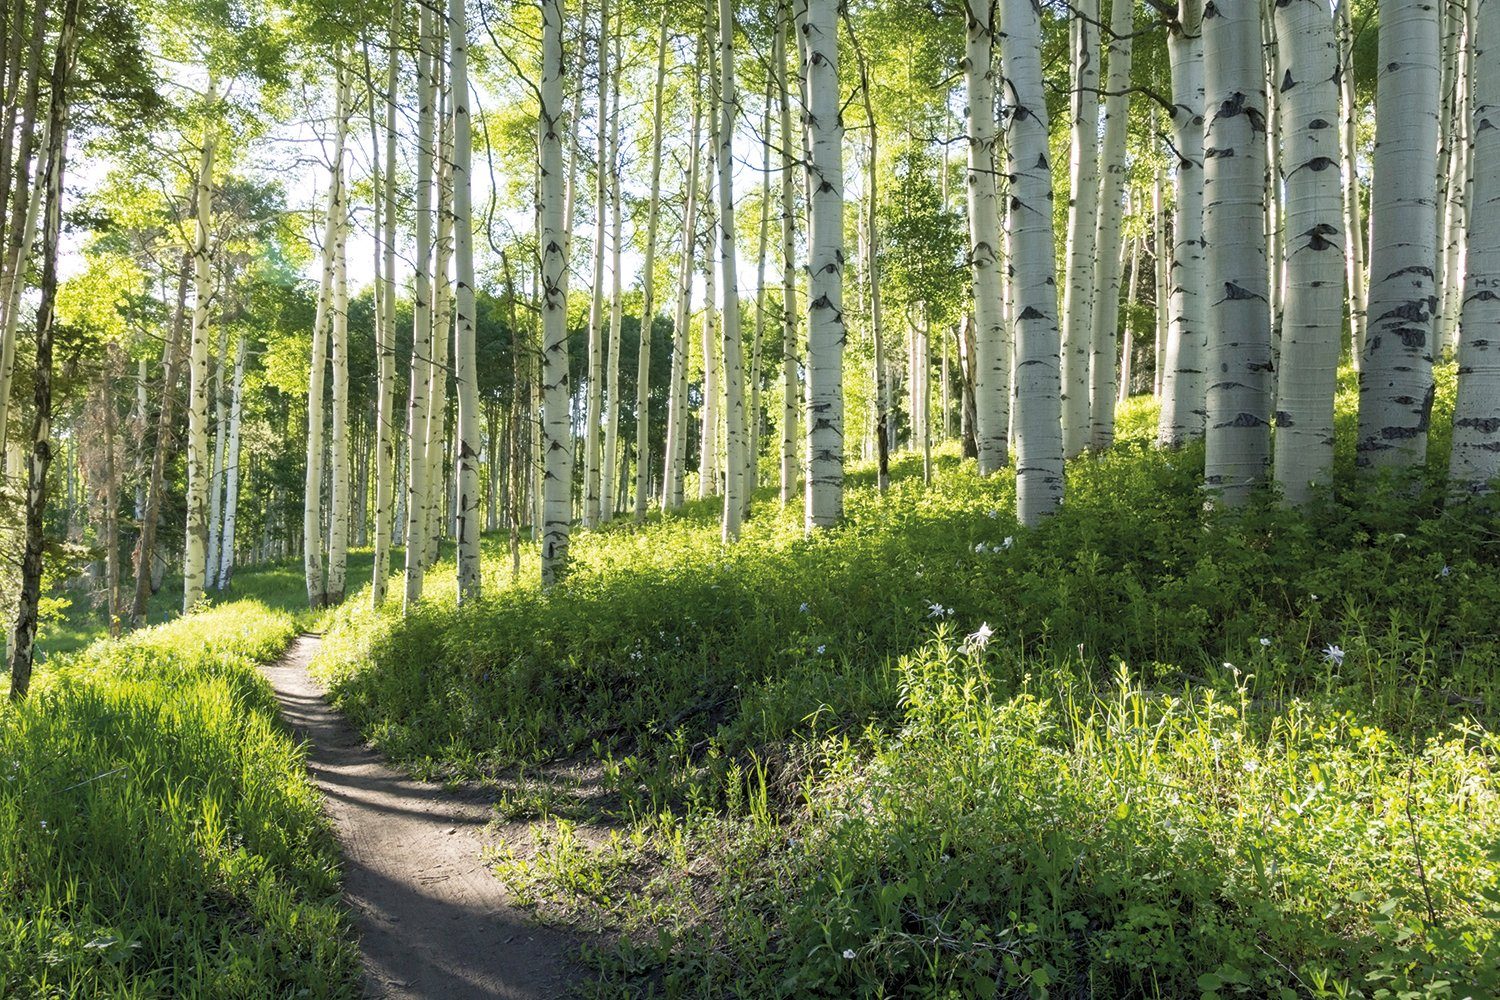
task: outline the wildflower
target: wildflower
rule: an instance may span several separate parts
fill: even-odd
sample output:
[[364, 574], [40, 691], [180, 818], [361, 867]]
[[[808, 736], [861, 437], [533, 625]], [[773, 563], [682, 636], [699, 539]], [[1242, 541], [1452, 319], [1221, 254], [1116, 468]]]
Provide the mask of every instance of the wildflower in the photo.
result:
[[1336, 666], [1342, 666], [1346, 653], [1338, 644], [1330, 644], [1323, 649], [1325, 661], [1333, 664]]
[[929, 618], [940, 618], [944, 616], [945, 612], [944, 606], [940, 603], [934, 602], [929, 607]]
[[1237, 669], [1233, 663], [1228, 661], [1223, 661], [1222, 666], [1225, 670], [1235, 671]]
[[1440, 577], [1446, 578], [1451, 575], [1451, 567], [1445, 564], [1441, 569], [1439, 573]]
[[854, 960], [856, 957], [856, 952], [852, 949], [847, 948], [842, 952], [844, 960]]
[[1002, 543], [1002, 548], [1009, 550], [1013, 546], [1014, 540], [1014, 536], [1007, 536]]
[[1259, 763], [1254, 760], [1248, 760], [1244, 762], [1243, 767], [1244, 771], [1248, 773], [1253, 774], [1257, 772], [1259, 768]]
[[822, 644], [817, 646], [816, 651], [819, 655], [823, 655], [826, 650], [826, 645]]
[[1272, 642], [1270, 638], [1265, 637], [1261, 637], [1259, 640], [1260, 645], [1264, 648], [1271, 646]]
[[799, 611], [804, 614], [809, 613], [809, 604], [806, 602], [802, 602], [800, 606]]
[[982, 623], [978, 630], [966, 636], [966, 645], [975, 650], [984, 650], [994, 633], [990, 626], [986, 623]]
[[974, 552], [981, 554], [988, 551], [988, 546], [983, 541], [974, 545]]
[[992, 519], [998, 519], [1000, 515], [999, 510], [993, 509], [988, 512], [988, 517]]
[[40, 820], [40, 828], [44, 831], [48, 829], [48, 824], [46, 820]]

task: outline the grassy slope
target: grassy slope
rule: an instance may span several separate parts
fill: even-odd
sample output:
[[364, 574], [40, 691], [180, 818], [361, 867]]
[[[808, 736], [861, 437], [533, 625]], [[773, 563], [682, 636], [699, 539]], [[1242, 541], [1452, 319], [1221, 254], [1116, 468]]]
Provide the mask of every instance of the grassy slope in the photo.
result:
[[[579, 537], [573, 578], [551, 594], [505, 582], [501, 552], [489, 552], [486, 600], [456, 608], [446, 566], [410, 618], [352, 605], [338, 617], [321, 662], [344, 708], [392, 755], [425, 776], [496, 777], [507, 814], [535, 817], [537, 846], [500, 859], [503, 876], [548, 911], [624, 927], [621, 946], [599, 957], [607, 993], [721, 996], [1242, 995], [1495, 995], [1500, 954], [1500, 803], [1496, 790], [1500, 575], [1493, 508], [1444, 514], [1432, 482], [1337, 495], [1303, 517], [1265, 505], [1232, 517], [1202, 510], [1200, 453], [1158, 454], [1148, 447], [1153, 413], [1140, 401], [1125, 408], [1121, 444], [1105, 458], [1074, 463], [1065, 510], [1035, 532], [1017, 530], [1009, 477], [981, 481], [949, 455], [929, 488], [906, 460], [886, 497], [853, 475], [846, 526], [807, 542], [795, 517], [763, 501], [738, 546], [719, 547], [713, 505]], [[579, 835], [576, 820], [615, 830], [607, 844]], [[995, 632], [986, 649], [962, 641], [984, 622]], [[1352, 398], [1341, 400], [1346, 474]]]
[[52, 657], [24, 705], [0, 707], [0, 988], [0, 997], [338, 997], [355, 995], [355, 959], [337, 893], [338, 856], [298, 750], [278, 724], [274, 699], [254, 664], [279, 654], [296, 630], [290, 617], [244, 600], [65, 656]]

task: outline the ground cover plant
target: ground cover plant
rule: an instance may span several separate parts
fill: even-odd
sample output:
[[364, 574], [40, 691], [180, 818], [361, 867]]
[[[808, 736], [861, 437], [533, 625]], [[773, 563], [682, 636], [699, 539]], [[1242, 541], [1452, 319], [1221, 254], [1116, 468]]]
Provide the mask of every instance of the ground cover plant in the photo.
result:
[[[584, 536], [572, 579], [547, 593], [492, 569], [485, 600], [461, 607], [439, 592], [404, 617], [354, 604], [336, 616], [320, 665], [342, 705], [380, 747], [421, 776], [493, 780], [502, 816], [535, 823], [496, 857], [498, 874], [545, 917], [617, 928], [617, 943], [594, 954], [604, 996], [1486, 996], [1500, 990], [1500, 802], [1495, 781], [1500, 551], [1493, 506], [1444, 507], [1439, 458], [1426, 474], [1328, 493], [1306, 511], [1286, 512], [1271, 498], [1234, 513], [1205, 509], [1200, 450], [1151, 450], [1152, 407], [1129, 405], [1115, 450], [1073, 464], [1064, 508], [1036, 530], [1017, 528], [1009, 476], [981, 479], [950, 453], [924, 486], [917, 461], [902, 459], [889, 494], [856, 475], [843, 527], [810, 540], [765, 497], [735, 546], [720, 546], [713, 504]], [[1341, 464], [1350, 465], [1349, 395], [1341, 403]]]
[[31, 698], [0, 710], [0, 995], [24, 997], [354, 997], [355, 955], [337, 893], [338, 852], [296, 746], [277, 720], [275, 699], [254, 665], [277, 656], [297, 631], [291, 617], [243, 599], [47, 661]]

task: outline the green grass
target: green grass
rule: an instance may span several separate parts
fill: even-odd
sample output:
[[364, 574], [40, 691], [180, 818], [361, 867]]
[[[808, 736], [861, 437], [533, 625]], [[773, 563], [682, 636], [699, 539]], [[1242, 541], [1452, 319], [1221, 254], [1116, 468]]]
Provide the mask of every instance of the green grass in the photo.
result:
[[[593, 954], [604, 996], [1480, 997], [1500, 994], [1500, 815], [1495, 728], [1500, 702], [1500, 544], [1493, 504], [1445, 511], [1440, 478], [1447, 434], [1435, 429], [1432, 466], [1415, 479], [1353, 485], [1348, 376], [1340, 405], [1342, 486], [1302, 514], [1265, 501], [1236, 514], [1205, 509], [1200, 448], [1166, 455], [1149, 447], [1155, 411], [1143, 400], [1124, 407], [1119, 445], [1106, 456], [1072, 463], [1067, 505], [1038, 530], [1015, 525], [1012, 477], [983, 479], [947, 452], [930, 487], [904, 457], [888, 495], [875, 492], [869, 469], [851, 474], [845, 525], [809, 541], [766, 493], [737, 546], [719, 545], [715, 503], [577, 536], [573, 577], [548, 595], [535, 588], [533, 555], [513, 586], [497, 541], [487, 554], [486, 598], [459, 608], [444, 565], [410, 617], [353, 603], [335, 618], [319, 665], [343, 707], [385, 751], [423, 777], [493, 780], [505, 816], [533, 820], [533, 834], [498, 853], [499, 874], [545, 916], [619, 928], [618, 943]], [[1452, 380], [1444, 372], [1434, 429], [1444, 427]], [[964, 639], [984, 623], [994, 634], [983, 650]]]
[[350, 997], [357, 995], [355, 955], [338, 893], [337, 851], [298, 749], [279, 725], [274, 697], [254, 665], [278, 655], [297, 630], [291, 617], [247, 599], [50, 659], [25, 703], [0, 708], [0, 997]]

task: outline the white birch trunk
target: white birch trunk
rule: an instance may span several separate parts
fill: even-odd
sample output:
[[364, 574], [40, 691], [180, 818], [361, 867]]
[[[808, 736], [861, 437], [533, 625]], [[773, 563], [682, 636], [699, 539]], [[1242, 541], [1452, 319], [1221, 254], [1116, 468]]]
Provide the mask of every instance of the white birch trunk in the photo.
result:
[[428, 466], [427, 509], [424, 520], [424, 570], [436, 565], [444, 530], [445, 505], [449, 499], [448, 458], [448, 386], [451, 369], [450, 355], [452, 312], [451, 268], [453, 252], [452, 177], [452, 123], [449, 111], [451, 94], [447, 78], [446, 45], [446, 19], [435, 10], [432, 15], [434, 31], [435, 74], [439, 93], [435, 161], [437, 192], [430, 339], [432, 363], [430, 374], [426, 451]]
[[38, 144], [43, 153], [38, 159], [37, 169], [27, 202], [21, 227], [21, 237], [6, 269], [6, 280], [0, 291], [3, 295], [3, 318], [0, 322], [0, 454], [4, 454], [7, 438], [10, 396], [13, 377], [16, 343], [23, 292], [25, 288], [24, 265], [35, 238], [48, 168], [46, 153], [49, 146], [45, 123]]
[[809, 262], [806, 509], [805, 526], [809, 532], [836, 524], [843, 515], [844, 404], [842, 378], [843, 351], [847, 333], [843, 312], [844, 231], [843, 175], [837, 18], [839, 7], [837, 0], [806, 0], [804, 35], [811, 155], [806, 169], [809, 189]]
[[1132, 55], [1133, 3], [1119, 0], [1111, 5], [1110, 38], [1106, 44], [1108, 59], [1103, 137], [1099, 155], [1100, 191], [1095, 239], [1094, 296], [1092, 306], [1091, 333], [1090, 418], [1089, 446], [1097, 451], [1113, 444], [1117, 388], [1116, 375], [1122, 252], [1122, 202], [1127, 170], [1125, 161]]
[[977, 356], [974, 368], [979, 473], [990, 475], [1009, 464], [1008, 415], [1004, 400], [1010, 377], [1009, 339], [1005, 325], [1001, 271], [1001, 213], [996, 180], [997, 164], [994, 77], [994, 0], [975, 0], [967, 5], [966, 45], [964, 67], [966, 84], [968, 147], [967, 200]]
[[431, 337], [432, 309], [432, 225], [434, 110], [437, 95], [434, 77], [434, 44], [430, 10], [424, 7], [419, 13], [420, 31], [417, 65], [418, 113], [415, 201], [415, 248], [412, 352], [409, 386], [407, 440], [407, 478], [405, 500], [404, 613], [422, 596], [424, 580], [425, 517], [428, 488], [427, 426], [430, 407], [429, 388], [432, 375]]
[[567, 331], [567, 221], [564, 215], [564, 164], [562, 147], [564, 83], [563, 74], [563, 0], [542, 0], [542, 75], [540, 91], [539, 136], [542, 272], [542, 319], [543, 325], [540, 439], [539, 452], [543, 460], [541, 547], [541, 577], [543, 586], [553, 586], [566, 575], [572, 506], [573, 463]]
[[584, 440], [584, 497], [583, 526], [590, 529], [598, 524], [601, 504], [601, 427], [603, 408], [604, 368], [604, 276], [607, 223], [608, 180], [609, 80], [608, 34], [610, 19], [610, 0], [601, 0], [598, 51], [598, 117], [594, 263], [588, 346], [587, 389]]
[[704, 264], [705, 298], [703, 321], [700, 333], [700, 348], [703, 364], [703, 388], [699, 427], [700, 439], [698, 497], [702, 499], [719, 494], [720, 367], [717, 356], [717, 290], [716, 255], [713, 250], [718, 226], [715, 204], [718, 159], [717, 61], [710, 39], [709, 75], [711, 81], [709, 107], [709, 133], [702, 205], [706, 223]]
[[1168, 40], [1173, 82], [1173, 141], [1178, 159], [1174, 183], [1174, 208], [1168, 333], [1162, 367], [1162, 399], [1157, 440], [1164, 447], [1177, 447], [1203, 436], [1205, 412], [1205, 372], [1207, 345], [1207, 296], [1203, 232], [1205, 99], [1201, 0], [1180, 0], [1178, 19]]
[[699, 154], [701, 142], [701, 81], [695, 56], [691, 136], [684, 194], [685, 199], [682, 248], [679, 264], [676, 309], [674, 314], [671, 383], [669, 389], [669, 406], [664, 455], [662, 509], [676, 509], [683, 504], [686, 448], [688, 367], [690, 350], [689, 331], [692, 314], [692, 291], [697, 225]]
[[[1490, 492], [1500, 471], [1500, 174], [1493, 168], [1475, 170], [1468, 219], [1467, 271], [1458, 354], [1458, 395], [1455, 409], [1450, 474], [1455, 489], [1467, 492]], [[1469, 0], [1477, 5], [1473, 13], [1476, 36], [1474, 41], [1472, 162], [1491, 165], [1490, 153], [1500, 157], [1500, 0]]]
[[1040, 12], [1035, 0], [1003, 0], [1001, 44], [1008, 85], [1007, 170], [1011, 180], [1012, 201], [1007, 217], [1007, 242], [1013, 270], [1012, 309], [1016, 346], [1016, 372], [1014, 398], [1017, 455], [1016, 468], [1017, 517], [1023, 525], [1032, 526], [1057, 509], [1063, 500], [1064, 478], [1060, 360], [1061, 342], [1056, 281], [1056, 240], [1053, 228], [1053, 197], [1049, 142], [1049, 122], [1042, 74]]
[[783, 508], [791, 504], [797, 492], [798, 449], [798, 403], [801, 397], [796, 296], [795, 201], [794, 171], [795, 153], [800, 130], [794, 131], [787, 63], [787, 35], [791, 14], [789, 2], [779, 14], [772, 58], [779, 91], [781, 162], [780, 210], [781, 214], [783, 403], [781, 426], [780, 471], [780, 500]]
[[218, 571], [220, 554], [226, 437], [226, 402], [224, 394], [224, 369], [228, 361], [228, 322], [221, 322], [216, 368], [214, 378], [214, 425], [215, 431], [213, 467], [210, 483], [209, 535], [206, 560], [206, 587], [211, 590], [219, 590]]
[[1335, 0], [1340, 52], [1340, 134], [1341, 180], [1344, 202], [1345, 261], [1352, 358], [1357, 370], [1361, 365], [1366, 329], [1366, 304], [1365, 237], [1357, 167], [1356, 110], [1354, 90], [1352, 0]]
[[725, 489], [722, 524], [722, 540], [727, 543], [738, 538], [745, 509], [745, 372], [737, 275], [737, 261], [733, 175], [733, 139], [737, 116], [737, 90], [735, 77], [734, 34], [735, 26], [733, 0], [719, 0], [720, 90], [717, 165], [719, 176], [719, 229], [722, 291], [722, 350], [724, 373], [725, 435]]
[[226, 457], [224, 513], [217, 578], [219, 590], [229, 590], [235, 563], [237, 509], [241, 477], [239, 468], [243, 401], [243, 389], [246, 347], [244, 335], [242, 331], [237, 337], [229, 419], [229, 432]]
[[653, 96], [651, 189], [647, 220], [646, 243], [642, 271], [643, 300], [637, 366], [637, 426], [634, 519], [638, 524], [644, 519], [649, 501], [651, 464], [650, 445], [650, 401], [652, 336], [656, 311], [655, 294], [655, 274], [659, 219], [663, 140], [663, 100], [669, 25], [665, 9], [660, 22]]
[[[351, 503], [351, 474], [349, 449], [348, 384], [348, 311], [347, 238], [349, 226], [349, 207], [344, 165], [341, 158], [335, 168], [339, 188], [339, 210], [334, 249], [334, 277], [330, 315], [332, 381], [329, 452], [330, 504], [326, 599], [331, 606], [341, 604], [345, 598]], [[340, 91], [338, 151], [343, 156], [351, 109], [349, 75], [346, 71]]]
[[1095, 287], [1094, 250], [1098, 204], [1098, 116], [1100, 72], [1099, 27], [1099, 0], [1074, 0], [1070, 22], [1070, 50], [1072, 63], [1070, 197], [1067, 227], [1067, 266], [1061, 321], [1063, 336], [1062, 370], [1063, 430], [1066, 456], [1070, 458], [1082, 452], [1089, 442], [1089, 376]]
[[1411, 468], [1424, 462], [1433, 395], [1432, 356], [1436, 294], [1433, 282], [1436, 253], [1435, 177], [1437, 167], [1439, 84], [1437, 8], [1425, 0], [1381, 0], [1380, 51], [1376, 109], [1378, 142], [1375, 150], [1371, 213], [1371, 244], [1367, 326], [1360, 377], [1360, 405], [1356, 460], [1361, 468]]
[[1208, 324], [1209, 328], [1205, 484], [1226, 506], [1242, 505], [1265, 476], [1271, 455], [1269, 430], [1271, 353], [1265, 230], [1265, 131], [1267, 127], [1261, 46], [1261, 7], [1258, 2], [1207, 6], [1203, 21], [1207, 108], [1204, 162], [1204, 238], [1207, 248]]
[[458, 418], [455, 477], [457, 484], [456, 520], [457, 574], [459, 601], [472, 601], [480, 596], [481, 581], [480, 566], [479, 459], [480, 449], [474, 261], [472, 227], [471, 130], [467, 57], [467, 25], [464, 0], [450, 0], [448, 17], [453, 101], [454, 140], [453, 153], [453, 204], [456, 275], [454, 350]]
[[395, 446], [398, 430], [394, 423], [396, 268], [396, 101], [399, 66], [398, 44], [402, 25], [402, 0], [393, 0], [389, 33], [389, 52], [386, 83], [385, 154], [382, 197], [384, 204], [383, 230], [381, 244], [383, 274], [377, 285], [382, 316], [377, 345], [377, 385], [374, 544], [371, 597], [373, 608], [382, 606], [387, 596], [394, 517], [393, 512], [397, 472]]
[[210, 75], [205, 112], [204, 136], [197, 177], [197, 213], [193, 254], [194, 274], [194, 307], [190, 337], [189, 370], [187, 473], [187, 507], [183, 575], [183, 607], [186, 614], [203, 598], [206, 573], [210, 458], [208, 434], [209, 336], [209, 313], [213, 292], [209, 239], [213, 205], [213, 166], [217, 142], [217, 130], [212, 118], [218, 101], [217, 79]]
[[1332, 15], [1326, 0], [1288, 0], [1273, 7], [1283, 77], [1278, 81], [1283, 140], [1280, 173], [1285, 192], [1288, 255], [1274, 439], [1275, 477], [1286, 501], [1296, 506], [1308, 502], [1315, 488], [1330, 483], [1334, 453], [1334, 401], [1341, 348], [1344, 268], [1338, 115], [1338, 46]]

